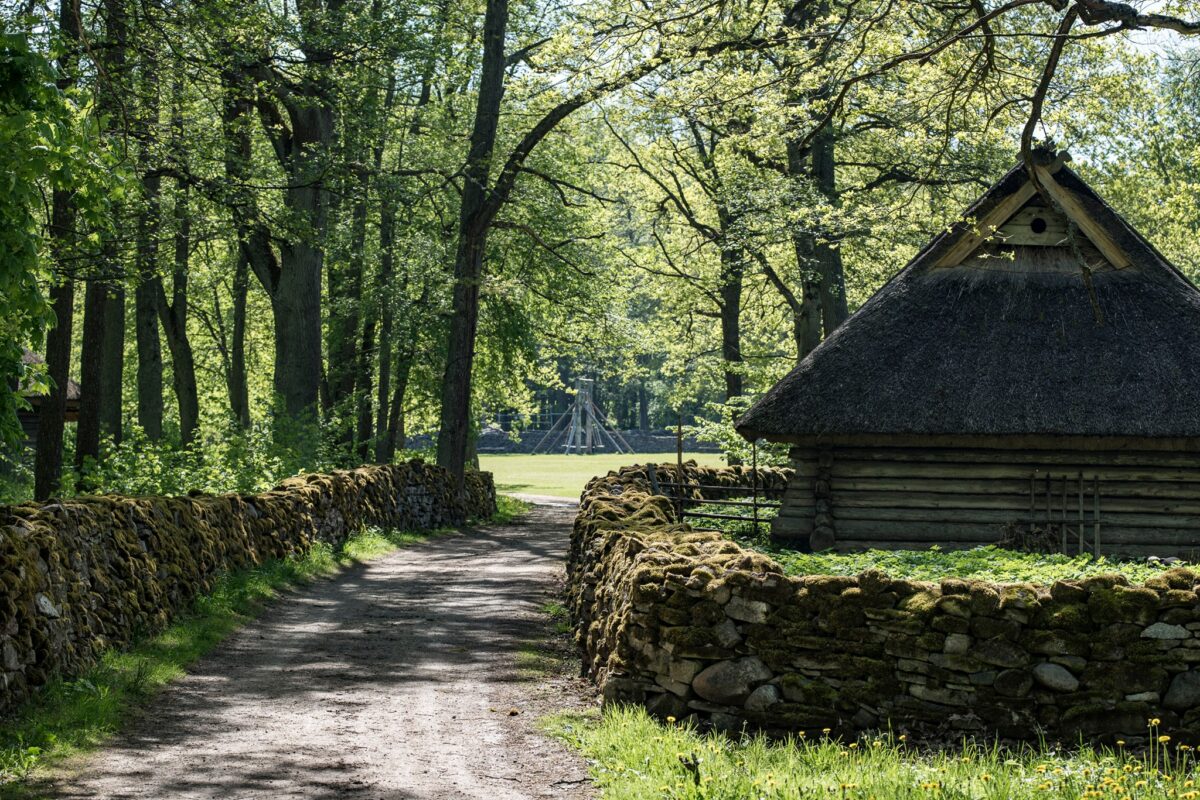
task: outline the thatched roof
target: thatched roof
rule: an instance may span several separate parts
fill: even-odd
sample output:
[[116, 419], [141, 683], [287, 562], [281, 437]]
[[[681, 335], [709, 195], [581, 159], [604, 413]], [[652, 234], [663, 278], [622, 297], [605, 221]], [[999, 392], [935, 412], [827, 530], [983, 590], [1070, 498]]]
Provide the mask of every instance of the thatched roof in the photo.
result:
[[[1055, 174], [1056, 185], [1077, 201], [1071, 220], [1087, 215], [1082, 228], [1099, 225], [1087, 238], [1077, 231], [1069, 246], [1020, 246], [990, 240], [959, 262], [947, 257], [979, 221], [1028, 184], [1028, 173], [1019, 164], [967, 211], [966, 221], [939, 235], [911, 262], [747, 412], [736, 426], [743, 436], [781, 441], [877, 435], [1152, 437], [1200, 437], [1200, 292], [1075, 174], [1065, 167]], [[1128, 266], [1118, 269], [1105, 256], [1114, 245], [1128, 257]]]

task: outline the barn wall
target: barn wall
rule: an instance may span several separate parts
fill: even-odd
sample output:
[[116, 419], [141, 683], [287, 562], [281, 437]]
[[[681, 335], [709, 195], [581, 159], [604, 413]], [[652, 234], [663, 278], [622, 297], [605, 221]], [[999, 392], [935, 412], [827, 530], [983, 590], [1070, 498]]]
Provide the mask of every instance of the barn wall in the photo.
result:
[[1060, 543], [1065, 526], [1069, 552], [1079, 552], [1079, 532], [1082, 527], [1087, 551], [1094, 550], [1098, 516], [1101, 554], [1200, 556], [1200, 454], [1140, 451], [1052, 451], [890, 447], [836, 447], [823, 450], [796, 448], [792, 453], [797, 467], [772, 534], [778, 539], [807, 541], [812, 532], [831, 533], [838, 549], [901, 549], [936, 544], [949, 550], [997, 542], [1007, 529], [1050, 531]]

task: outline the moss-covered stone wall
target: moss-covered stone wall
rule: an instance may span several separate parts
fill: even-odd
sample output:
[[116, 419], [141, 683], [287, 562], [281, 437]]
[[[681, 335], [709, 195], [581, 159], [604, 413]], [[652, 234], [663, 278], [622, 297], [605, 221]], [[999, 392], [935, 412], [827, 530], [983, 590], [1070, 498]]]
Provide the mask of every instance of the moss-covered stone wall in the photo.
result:
[[[670, 500], [650, 494], [644, 470], [631, 468], [593, 480], [585, 491], [574, 529], [569, 570], [569, 600], [587, 672], [602, 686], [605, 700], [642, 703], [659, 716], [694, 717], [728, 729], [746, 724], [773, 732], [832, 730], [846, 732], [890, 724], [897, 727], [934, 726], [964, 732], [1030, 739], [1043, 733], [1053, 738], [1133, 739], [1146, 733], [1147, 718], [1160, 718], [1163, 731], [1196, 737], [1200, 732], [1200, 606], [1196, 572], [1173, 568], [1137, 587], [1118, 574], [1044, 585], [991, 583], [953, 579], [921, 583], [869, 570], [855, 577], [787, 576], [776, 562], [715, 534], [694, 532], [675, 522]], [[732, 481], [747, 474], [738, 469], [723, 478]]]
[[0, 507], [0, 710], [5, 710], [56, 675], [74, 677], [93, 664], [103, 649], [128, 645], [136, 636], [160, 630], [199, 594], [209, 590], [220, 573], [303, 552], [317, 542], [339, 543], [364, 526], [417, 530], [459, 524], [470, 518], [494, 515], [497, 501], [490, 473], [469, 473], [466, 499], [457, 496], [444, 469], [416, 461], [292, 478], [270, 491], [254, 495], [155, 497], [86, 496], [59, 502]]

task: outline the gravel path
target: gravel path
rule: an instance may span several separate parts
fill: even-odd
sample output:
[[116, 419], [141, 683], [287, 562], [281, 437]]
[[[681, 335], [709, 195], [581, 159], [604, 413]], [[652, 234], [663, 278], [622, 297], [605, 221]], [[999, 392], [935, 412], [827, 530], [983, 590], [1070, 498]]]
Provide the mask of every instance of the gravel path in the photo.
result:
[[590, 795], [582, 759], [535, 731], [538, 714], [586, 702], [580, 684], [560, 675], [531, 674], [521, 649], [546, 645], [550, 624], [539, 607], [556, 596], [568, 541], [571, 506], [539, 506], [512, 525], [466, 530], [405, 549], [310, 586], [276, 604], [195, 665], [193, 672], [157, 697], [148, 711], [105, 749], [71, 766], [55, 788], [62, 798], [272, 798], [395, 800], [402, 798], [582, 798]]

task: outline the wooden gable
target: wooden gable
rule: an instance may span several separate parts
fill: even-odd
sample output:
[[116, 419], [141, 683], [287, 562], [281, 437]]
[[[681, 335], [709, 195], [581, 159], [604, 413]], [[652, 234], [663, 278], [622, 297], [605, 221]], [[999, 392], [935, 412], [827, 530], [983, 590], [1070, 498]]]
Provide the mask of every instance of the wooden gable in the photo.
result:
[[1065, 152], [1048, 165], [1035, 167], [1037, 181], [1041, 188], [1040, 192], [1032, 179], [1026, 181], [1014, 192], [996, 202], [990, 211], [975, 221], [935, 263], [934, 267], [955, 267], [970, 261], [973, 255], [991, 243], [1023, 247], [1072, 247], [1072, 233], [1082, 234], [1113, 268], [1122, 269], [1129, 266], [1131, 261], [1104, 228], [1091, 217], [1073, 193], [1057, 182], [1054, 176], [1070, 158]]

